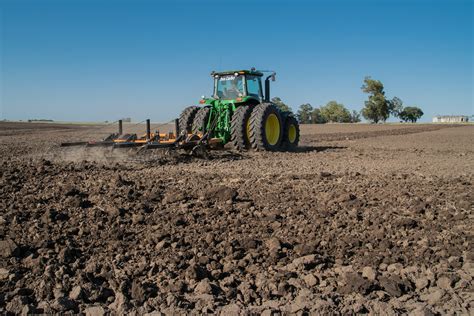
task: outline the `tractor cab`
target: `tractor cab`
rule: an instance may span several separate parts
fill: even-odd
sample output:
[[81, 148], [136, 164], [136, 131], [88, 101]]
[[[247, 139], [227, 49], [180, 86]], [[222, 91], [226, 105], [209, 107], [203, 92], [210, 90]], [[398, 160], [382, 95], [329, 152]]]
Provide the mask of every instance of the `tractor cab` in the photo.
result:
[[[259, 103], [269, 98], [269, 95], [263, 93], [262, 84], [262, 79], [263, 73], [254, 69], [249, 70], [240, 70], [236, 71], [214, 72], [211, 73], [214, 79], [214, 85], [213, 98], [220, 100], [233, 100], [240, 102], [255, 100]], [[265, 91], [269, 93], [269, 83], [267, 78], [265, 85]], [[270, 77], [274, 80], [274, 72]]]

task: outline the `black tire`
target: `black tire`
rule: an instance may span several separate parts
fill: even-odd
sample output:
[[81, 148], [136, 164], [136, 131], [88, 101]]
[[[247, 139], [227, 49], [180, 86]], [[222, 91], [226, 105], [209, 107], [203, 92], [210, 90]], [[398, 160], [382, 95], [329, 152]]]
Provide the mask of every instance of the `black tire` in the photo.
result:
[[207, 131], [207, 125], [209, 120], [210, 112], [210, 108], [208, 107], [201, 107], [197, 112], [193, 120], [192, 129], [192, 133], [198, 135], [200, 134], [201, 136], [205, 134]]
[[[283, 131], [283, 124], [279, 110], [273, 103], [263, 103], [256, 106], [251, 113], [250, 122], [250, 142], [253, 149], [259, 150], [276, 151], [281, 149], [281, 143]], [[267, 135], [266, 128], [267, 121], [270, 121], [274, 123], [271, 133]]]
[[189, 106], [183, 110], [179, 118], [178, 125], [179, 129], [179, 133], [181, 134], [185, 131], [185, 136], [187, 136], [187, 134], [192, 133], [192, 126], [194, 118], [199, 108], [198, 106]]
[[299, 124], [295, 117], [291, 114], [290, 114], [286, 117], [283, 129], [282, 149], [286, 150], [291, 151], [295, 150], [298, 145], [300, 138], [300, 131]]
[[250, 148], [250, 142], [249, 137], [248, 124], [250, 124], [250, 116], [252, 112], [253, 106], [243, 105], [238, 107], [235, 111], [232, 116], [231, 123], [231, 143], [233, 148], [237, 150], [244, 150]]

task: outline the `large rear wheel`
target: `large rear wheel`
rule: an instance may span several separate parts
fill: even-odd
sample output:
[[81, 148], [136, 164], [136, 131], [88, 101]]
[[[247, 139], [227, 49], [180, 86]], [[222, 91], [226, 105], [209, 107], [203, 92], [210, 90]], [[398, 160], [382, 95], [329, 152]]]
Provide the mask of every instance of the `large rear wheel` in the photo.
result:
[[192, 133], [197, 135], [200, 136], [204, 135], [207, 131], [207, 125], [209, 120], [210, 112], [210, 108], [208, 107], [201, 107], [197, 112], [197, 113], [194, 118], [192, 126]]
[[291, 114], [290, 114], [286, 117], [285, 122], [285, 124], [283, 130], [283, 134], [282, 145], [283, 149], [291, 151], [295, 149], [298, 145], [300, 137], [300, 131], [299, 124], [295, 117]]
[[274, 104], [268, 103], [263, 103], [256, 106], [251, 113], [250, 122], [250, 141], [251, 147], [257, 150], [262, 150], [275, 151], [280, 149], [282, 137], [282, 122], [279, 110], [277, 108]]
[[194, 118], [199, 108], [198, 106], [189, 106], [183, 110], [179, 118], [178, 125], [180, 134], [185, 133], [185, 137], [187, 134], [192, 133], [192, 126]]
[[250, 148], [250, 141], [249, 137], [250, 131], [250, 116], [252, 112], [252, 106], [243, 106], [238, 107], [235, 111], [232, 116], [231, 125], [231, 143], [234, 149], [241, 150]]

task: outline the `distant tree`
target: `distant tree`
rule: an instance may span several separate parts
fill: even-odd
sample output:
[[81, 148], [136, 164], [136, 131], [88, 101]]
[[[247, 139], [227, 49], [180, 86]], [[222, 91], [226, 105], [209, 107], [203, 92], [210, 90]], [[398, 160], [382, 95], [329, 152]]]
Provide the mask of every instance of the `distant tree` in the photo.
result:
[[406, 107], [400, 112], [399, 117], [399, 118], [406, 122], [410, 121], [413, 123], [414, 123], [423, 116], [424, 113], [423, 112], [420, 108], [416, 107]]
[[358, 111], [353, 110], [350, 116], [350, 122], [353, 123], [357, 123], [361, 121], [360, 114]]
[[380, 94], [385, 94], [384, 91], [384, 87], [382, 82], [378, 80], [373, 79], [369, 76], [364, 77], [364, 83], [362, 87], [363, 92], [373, 95]]
[[397, 97], [395, 97], [391, 100], [387, 100], [390, 114], [398, 118], [403, 109], [403, 103], [401, 99]]
[[384, 86], [379, 80], [375, 80], [368, 76], [369, 77], [365, 77], [363, 86], [361, 88], [364, 92], [369, 94], [369, 98], [368, 101], [365, 101], [365, 107], [361, 110], [362, 115], [366, 119], [375, 123], [381, 121], [385, 122], [390, 114], [389, 102], [385, 98]]
[[292, 112], [291, 108], [286, 104], [278, 97], [273, 97], [271, 100], [271, 102], [275, 104], [281, 111], [286, 112]]
[[313, 123], [312, 120], [312, 113], [314, 109], [313, 108], [310, 103], [301, 104], [297, 112], [297, 117], [299, 122], [303, 124], [308, 124]]
[[338, 123], [350, 122], [351, 118], [351, 114], [350, 114], [349, 110], [346, 109], [343, 104], [340, 104], [335, 101], [330, 101], [324, 106], [320, 108], [321, 114], [325, 121], [330, 122], [340, 122]]
[[314, 108], [312, 112], [311, 113], [311, 122], [315, 124], [323, 124], [327, 122], [323, 116], [322, 117], [321, 110], [318, 108]]

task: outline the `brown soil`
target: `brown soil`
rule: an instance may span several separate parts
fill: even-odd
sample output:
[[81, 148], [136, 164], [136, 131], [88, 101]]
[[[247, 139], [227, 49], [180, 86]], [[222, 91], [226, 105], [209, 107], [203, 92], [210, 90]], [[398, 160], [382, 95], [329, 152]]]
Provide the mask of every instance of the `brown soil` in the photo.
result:
[[297, 153], [213, 152], [208, 160], [159, 151], [136, 156], [128, 151], [65, 149], [58, 146], [59, 142], [101, 138], [115, 127], [0, 123], [0, 313], [80, 313], [92, 314], [160, 311], [169, 314], [196, 312], [232, 314], [241, 313], [372, 313], [473, 314], [473, 238], [474, 126], [426, 125], [335, 125], [302, 126], [302, 145]]

